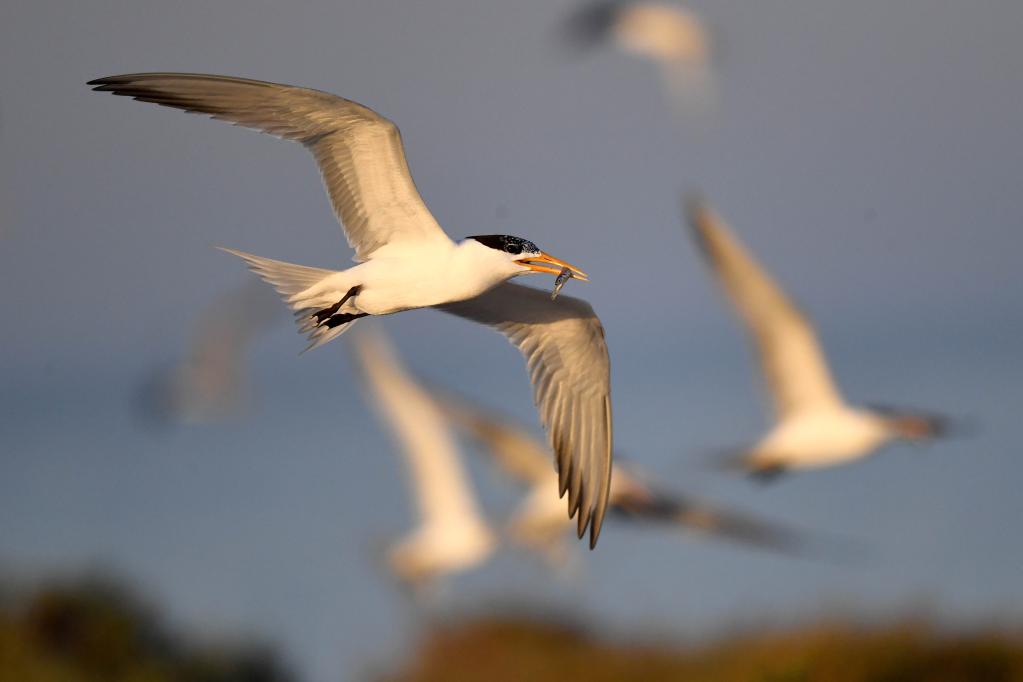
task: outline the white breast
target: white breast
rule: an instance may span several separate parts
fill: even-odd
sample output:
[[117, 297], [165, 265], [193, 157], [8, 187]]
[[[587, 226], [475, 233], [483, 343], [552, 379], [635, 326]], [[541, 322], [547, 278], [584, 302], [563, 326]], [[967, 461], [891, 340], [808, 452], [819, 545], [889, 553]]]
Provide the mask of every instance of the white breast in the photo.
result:
[[383, 248], [375, 253], [373, 259], [354, 268], [359, 271], [358, 279], [362, 288], [355, 302], [361, 311], [374, 315], [383, 315], [410, 309], [471, 299], [524, 270], [507, 266], [510, 262], [503, 258], [488, 258], [490, 249], [481, 246], [436, 244], [409, 245], [402, 243]]
[[866, 412], [845, 408], [831, 410], [823, 410], [796, 414], [780, 422], [754, 449], [753, 459], [785, 464], [794, 468], [832, 465], [867, 455], [886, 441], [889, 436], [880, 420]]

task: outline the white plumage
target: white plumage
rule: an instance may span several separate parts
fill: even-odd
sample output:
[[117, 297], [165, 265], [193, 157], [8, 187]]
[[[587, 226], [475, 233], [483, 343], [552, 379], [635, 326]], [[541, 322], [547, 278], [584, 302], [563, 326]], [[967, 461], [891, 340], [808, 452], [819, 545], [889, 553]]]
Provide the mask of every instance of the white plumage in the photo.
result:
[[589, 526], [591, 548], [596, 542], [607, 501], [611, 461], [611, 426], [607, 352], [600, 324], [589, 305], [566, 296], [552, 303], [543, 292], [501, 283], [521, 274], [570, 272], [577, 279], [587, 280], [585, 272], [540, 250], [531, 241], [507, 235], [481, 235], [454, 244], [433, 218], [412, 181], [397, 127], [389, 120], [359, 104], [325, 92], [253, 80], [199, 74], [149, 73], [107, 77], [90, 82], [95, 89], [217, 118], [301, 143], [315, 157], [333, 207], [360, 264], [342, 271], [307, 267], [229, 250], [244, 259], [252, 270], [273, 286], [295, 313], [300, 330], [308, 334], [311, 349], [336, 338], [362, 317], [432, 306], [490, 325], [505, 333], [526, 356], [541, 416], [550, 433], [562, 479], [562, 492], [569, 492], [569, 515], [577, 515], [580, 538]]
[[375, 404], [382, 420], [397, 440], [408, 474], [420, 519], [417, 529], [393, 547], [389, 555], [391, 569], [404, 580], [418, 584], [439, 576], [469, 569], [485, 561], [496, 547], [495, 537], [481, 513], [470, 482], [460, 460], [457, 446], [446, 419], [425, 390], [409, 376], [384, 335], [364, 330], [352, 340], [369, 396]]
[[790, 469], [836, 465], [866, 456], [885, 443], [897, 438], [919, 440], [939, 435], [943, 421], [935, 416], [852, 407], [845, 402], [834, 381], [815, 332], [807, 319], [731, 233], [722, 220], [704, 203], [694, 200], [689, 207], [689, 223], [705, 257], [745, 327], [756, 349], [761, 369], [775, 410], [775, 425], [762, 439], [740, 458], [739, 465], [750, 472], [768, 476]]

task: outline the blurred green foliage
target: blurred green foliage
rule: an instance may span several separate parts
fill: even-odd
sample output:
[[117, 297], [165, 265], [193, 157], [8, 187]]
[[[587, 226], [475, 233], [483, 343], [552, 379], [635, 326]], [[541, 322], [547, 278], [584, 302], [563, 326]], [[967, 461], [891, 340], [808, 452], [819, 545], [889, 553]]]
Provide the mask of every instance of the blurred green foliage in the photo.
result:
[[291, 679], [269, 649], [254, 645], [223, 645], [201, 644], [171, 633], [155, 614], [127, 592], [108, 581], [89, 580], [62, 586], [44, 588], [22, 597], [13, 596], [10, 589], [0, 590], [0, 681], [7, 682], [280, 682]]
[[838, 682], [868, 681], [875, 682], [976, 682], [1023, 681], [1023, 633], [992, 629], [967, 633], [940, 632], [923, 620], [909, 620], [885, 627], [868, 627], [829, 621], [785, 630], [770, 629], [733, 636], [699, 646], [602, 641], [578, 627], [523, 619], [486, 619], [437, 630], [427, 636], [408, 667], [390, 680], [406, 682], [534, 682], [578, 680], [593, 682], [636, 680], [647, 682], [687, 681]]

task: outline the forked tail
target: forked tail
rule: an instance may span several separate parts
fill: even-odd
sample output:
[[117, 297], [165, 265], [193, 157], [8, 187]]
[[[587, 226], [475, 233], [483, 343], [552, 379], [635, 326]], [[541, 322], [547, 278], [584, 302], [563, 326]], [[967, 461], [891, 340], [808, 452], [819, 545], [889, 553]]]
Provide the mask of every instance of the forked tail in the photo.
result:
[[310, 343], [303, 352], [322, 345], [335, 338], [351, 327], [356, 320], [367, 315], [357, 310], [351, 300], [358, 294], [359, 286], [343, 283], [342, 271], [310, 267], [262, 257], [229, 248], [217, 247], [222, 250], [242, 258], [251, 270], [274, 288], [294, 313], [299, 331], [306, 334]]

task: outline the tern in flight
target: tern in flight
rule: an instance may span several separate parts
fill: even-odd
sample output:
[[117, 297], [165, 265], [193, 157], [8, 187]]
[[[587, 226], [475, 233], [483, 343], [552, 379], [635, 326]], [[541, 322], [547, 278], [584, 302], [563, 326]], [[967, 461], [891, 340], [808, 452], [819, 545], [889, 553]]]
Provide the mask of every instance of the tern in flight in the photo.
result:
[[[526, 429], [506, 418], [442, 391], [435, 391], [431, 394], [448, 419], [481, 445], [501, 471], [527, 488], [527, 495], [514, 514], [508, 529], [510, 537], [523, 545], [542, 552], [558, 565], [565, 557], [562, 541], [570, 525], [564, 514], [557, 492], [557, 477], [551, 467], [548, 447]], [[750, 546], [786, 552], [796, 552], [803, 549], [804, 543], [800, 533], [777, 524], [659, 489], [647, 483], [647, 477], [636, 465], [624, 465], [619, 459], [613, 473], [608, 507], [612, 517], [628, 521], [673, 527]]]
[[272, 329], [283, 315], [276, 297], [262, 283], [253, 280], [217, 298], [199, 317], [187, 358], [174, 367], [154, 374], [146, 383], [143, 404], [148, 415], [163, 423], [193, 423], [217, 421], [238, 414], [246, 406], [248, 370], [245, 364], [246, 354], [252, 342]]
[[557, 460], [561, 494], [568, 493], [568, 514], [575, 517], [580, 538], [589, 526], [591, 548], [596, 544], [606, 506], [610, 480], [612, 443], [609, 362], [601, 324], [588, 303], [565, 296], [554, 302], [546, 293], [506, 282], [517, 275], [547, 273], [587, 280], [585, 272], [540, 250], [532, 241], [508, 235], [474, 236], [455, 244], [431, 215], [412, 181], [398, 128], [389, 120], [355, 102], [317, 90], [223, 76], [170, 73], [150, 73], [106, 77], [89, 82], [93, 89], [217, 118], [303, 144], [315, 157], [336, 215], [354, 251], [357, 265], [341, 271], [301, 266], [233, 251], [284, 298], [295, 314], [300, 330], [308, 333], [312, 348], [343, 334], [359, 318], [430, 306], [497, 328], [524, 354], [533, 384], [534, 397]]
[[563, 25], [563, 34], [570, 45], [585, 50], [611, 41], [623, 51], [654, 62], [660, 70], [666, 90], [678, 112], [685, 115], [705, 115], [713, 111], [716, 95], [715, 77], [712, 66], [712, 42], [710, 32], [698, 15], [678, 4], [645, 0], [589, 0], [569, 15]]
[[698, 245], [752, 340], [775, 410], [776, 424], [759, 442], [738, 457], [736, 463], [740, 469], [766, 479], [789, 470], [844, 464], [867, 456], [886, 444], [899, 439], [913, 441], [929, 440], [943, 434], [947, 421], [937, 416], [883, 408], [861, 408], [847, 405], [835, 383], [814, 330], [803, 314], [752, 257], [716, 214], [702, 201], [694, 199], [688, 204], [688, 220]]
[[707, 63], [710, 52], [710, 39], [704, 24], [693, 12], [675, 4], [638, 0], [595, 0], [583, 4], [569, 15], [564, 25], [565, 34], [568, 40], [580, 48], [590, 48], [611, 39], [623, 49], [662, 63], [674, 62]]
[[457, 444], [447, 419], [423, 387], [408, 375], [383, 333], [369, 333], [364, 329], [354, 335], [354, 349], [367, 391], [388, 429], [399, 442], [421, 521], [417, 529], [394, 546], [389, 553], [389, 563], [392, 571], [402, 580], [413, 585], [424, 586], [437, 577], [467, 570], [484, 562], [496, 548], [497, 538], [480, 512], [471, 483], [460, 459]]

